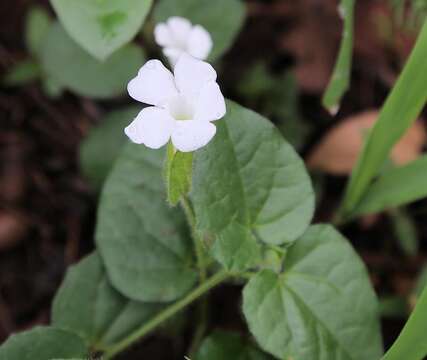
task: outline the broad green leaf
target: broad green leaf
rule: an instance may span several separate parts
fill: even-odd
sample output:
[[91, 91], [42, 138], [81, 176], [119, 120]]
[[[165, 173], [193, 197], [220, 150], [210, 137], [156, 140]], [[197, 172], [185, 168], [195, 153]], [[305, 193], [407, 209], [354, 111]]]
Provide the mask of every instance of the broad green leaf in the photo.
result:
[[13, 335], [7, 339], [7, 341], [0, 346], [0, 359], [5, 360], [41, 360], [64, 359], [85, 359], [89, 356], [89, 351], [86, 347], [84, 341], [78, 336], [70, 332], [52, 327], [36, 327], [31, 330]]
[[322, 100], [324, 106], [332, 112], [336, 111], [342, 97], [349, 87], [350, 83], [352, 62], [353, 44], [354, 20], [354, 16], [355, 0], [341, 0], [338, 10], [341, 17], [344, 23], [343, 25], [342, 38], [339, 52], [332, 76]]
[[405, 326], [396, 341], [383, 357], [382, 360], [422, 360], [427, 354], [427, 343], [426, 339], [427, 329], [427, 289], [426, 287], [418, 300], [415, 308]]
[[101, 62], [93, 58], [84, 51], [72, 40], [57, 22], [50, 29], [43, 48], [42, 59], [43, 68], [47, 75], [52, 77], [64, 86], [82, 96], [97, 98], [108, 98], [120, 95], [125, 92], [127, 83], [134, 76], [144, 61], [144, 56], [142, 50], [138, 47], [134, 45], [128, 45], [116, 52], [105, 62]]
[[225, 331], [216, 331], [204, 340], [194, 360], [267, 360], [271, 359], [270, 357], [259, 350], [251, 343], [241, 335], [236, 333]]
[[123, 0], [119, 1], [113, 0], [50, 0], [50, 1], [62, 24], [70, 36], [84, 49], [90, 54], [99, 60], [104, 60], [117, 50], [130, 41], [135, 36], [142, 25], [147, 14], [152, 4], [152, 0]]
[[316, 225], [310, 227], [287, 251], [284, 261], [285, 272], [279, 274], [269, 270], [263, 270], [252, 278], [245, 287], [243, 293], [243, 311], [250, 330], [262, 348], [279, 359], [318, 360], [367, 360], [380, 359], [382, 352], [382, 348], [377, 299], [371, 285], [365, 266], [347, 240], [329, 225]]
[[196, 281], [197, 277], [191, 245], [190, 237], [183, 214], [179, 208], [173, 209], [167, 204], [162, 175], [162, 167], [165, 151], [148, 149], [141, 145], [129, 144], [124, 148], [103, 188], [98, 213], [98, 221], [96, 231], [96, 241], [112, 284], [126, 296], [135, 300], [150, 302], [163, 302], [172, 301], [180, 297], [190, 290]]
[[407, 165], [387, 170], [379, 176], [377, 180], [368, 188], [363, 198], [354, 211], [352, 215], [353, 216], [378, 212], [391, 208], [398, 207], [423, 198], [427, 196], [426, 177], [427, 179], [427, 156], [423, 156]]
[[381, 112], [378, 120], [370, 132], [356, 166], [352, 174], [345, 196], [341, 210], [341, 214], [345, 217], [354, 210], [365, 194], [373, 178], [385, 163], [392, 148], [416, 119], [426, 102], [427, 98], [427, 64], [425, 60], [427, 56], [427, 20], [426, 20], [413, 50], [403, 71], [388, 97]]
[[100, 189], [104, 181], [111, 170], [115, 160], [126, 142], [127, 138], [124, 133], [124, 129], [136, 116], [142, 108], [141, 106], [128, 106], [128, 107], [108, 113], [98, 126], [92, 129], [81, 144], [80, 151], [80, 164], [84, 174], [96, 188]]
[[217, 130], [216, 136], [206, 147], [195, 153], [193, 173], [193, 187], [191, 195], [196, 213], [198, 229], [208, 237], [216, 237], [213, 250], [216, 257], [227, 268], [238, 270], [251, 265], [258, 260], [259, 252], [256, 239], [269, 244], [283, 244], [292, 242], [302, 234], [308, 226], [312, 218], [314, 203], [314, 197], [310, 179], [307, 173], [303, 162], [293, 149], [283, 138], [277, 129], [265, 118], [228, 100], [227, 105], [227, 114], [225, 118], [216, 122]]
[[213, 42], [213, 48], [209, 58], [210, 61], [217, 60], [232, 44], [243, 24], [245, 17], [245, 6], [241, 0], [160, 0], [154, 10], [154, 18], [157, 23], [162, 22], [173, 16], [180, 16], [189, 19], [194, 25], [198, 24], [203, 26], [211, 35]]
[[28, 49], [32, 55], [38, 58], [41, 54], [42, 46], [50, 27], [52, 23], [50, 17], [46, 11], [42, 7], [38, 6], [33, 6], [35, 7], [30, 8], [29, 13], [27, 14], [25, 34], [26, 45]]
[[8, 86], [16, 86], [23, 85], [38, 79], [41, 75], [41, 70], [39, 66], [35, 61], [31, 60], [26, 60], [21, 62], [20, 62], [13, 66], [6, 75], [3, 79], [3, 83]]
[[191, 152], [184, 153], [176, 150], [170, 142], [167, 148], [167, 156], [165, 164], [164, 173], [166, 184], [168, 202], [173, 206], [177, 205], [182, 196], [187, 195], [190, 191], [191, 187], [192, 175], [193, 153]]
[[160, 304], [138, 302], [127, 299], [112, 288], [105, 272], [99, 255], [94, 253], [69, 269], [64, 280], [55, 297], [52, 310], [52, 322], [54, 326], [74, 332], [83, 338], [91, 348], [104, 348], [121, 340], [163, 308]]
[[396, 209], [390, 212], [392, 223], [397, 240], [399, 245], [406, 255], [410, 256], [414, 256], [417, 254], [419, 247], [418, 235], [417, 234], [416, 225], [413, 220], [407, 212], [403, 209]]
[[[247, 226], [241, 224], [233, 219], [230, 219], [228, 224], [219, 232], [212, 247], [212, 255], [226, 268], [232, 271], [241, 271], [254, 266], [260, 263], [262, 254], [260, 245], [257, 243], [257, 239], [250, 231]], [[222, 216], [222, 214], [218, 213], [218, 216]]]

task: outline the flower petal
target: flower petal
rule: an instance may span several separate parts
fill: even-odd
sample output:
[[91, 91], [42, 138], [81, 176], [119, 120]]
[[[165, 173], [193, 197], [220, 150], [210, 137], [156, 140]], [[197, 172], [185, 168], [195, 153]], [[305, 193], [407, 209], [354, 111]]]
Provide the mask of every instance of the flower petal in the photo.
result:
[[172, 133], [172, 143], [179, 151], [184, 152], [189, 152], [194, 151], [204, 146], [212, 139], [216, 132], [216, 127], [212, 123], [204, 121], [192, 120], [187, 120], [183, 121], [176, 121], [175, 127]]
[[152, 149], [158, 149], [167, 143], [171, 136], [175, 121], [166, 110], [154, 107], [147, 107], [141, 111], [130, 125], [126, 127], [124, 131], [131, 141], [138, 144], [143, 144]]
[[182, 54], [183, 52], [181, 49], [177, 48], [170, 47], [166, 47], [164, 48], [163, 49], [163, 53], [168, 59], [170, 63], [173, 67], [175, 66], [179, 58]]
[[225, 100], [217, 83], [212, 81], [205, 85], [202, 89], [198, 98], [195, 104], [195, 119], [198, 120], [212, 121], [221, 119], [226, 114], [226, 109]]
[[210, 34], [202, 26], [196, 25], [192, 29], [188, 39], [188, 43], [187, 48], [190, 55], [201, 60], [206, 60], [213, 46], [213, 42]]
[[204, 85], [210, 81], [215, 81], [217, 77], [216, 72], [212, 66], [206, 62], [197, 59], [185, 53], [183, 53], [176, 64], [174, 71], [176, 85], [179, 91], [190, 99], [198, 97], [200, 91]]
[[137, 76], [129, 82], [128, 87], [129, 95], [136, 100], [151, 105], [162, 106], [170, 98], [177, 95], [177, 91], [172, 73], [158, 60], [150, 60], [140, 69]]
[[155, 40], [158, 45], [164, 47], [174, 46], [175, 45], [175, 41], [172, 35], [168, 26], [164, 23], [160, 23], [155, 26], [154, 33]]
[[183, 47], [187, 42], [188, 37], [190, 34], [192, 27], [192, 25], [190, 21], [182, 17], [175, 16], [171, 17], [167, 20], [167, 24], [172, 35], [174, 39], [174, 45]]

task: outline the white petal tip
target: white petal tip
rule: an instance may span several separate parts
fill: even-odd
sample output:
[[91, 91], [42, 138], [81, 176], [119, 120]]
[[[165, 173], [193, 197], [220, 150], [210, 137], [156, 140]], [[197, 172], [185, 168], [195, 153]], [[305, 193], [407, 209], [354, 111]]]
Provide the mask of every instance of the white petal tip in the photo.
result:
[[136, 144], [142, 144], [143, 142], [140, 135], [139, 135], [137, 130], [136, 127], [131, 124], [125, 128], [124, 131], [125, 135], [129, 138], [130, 141]]

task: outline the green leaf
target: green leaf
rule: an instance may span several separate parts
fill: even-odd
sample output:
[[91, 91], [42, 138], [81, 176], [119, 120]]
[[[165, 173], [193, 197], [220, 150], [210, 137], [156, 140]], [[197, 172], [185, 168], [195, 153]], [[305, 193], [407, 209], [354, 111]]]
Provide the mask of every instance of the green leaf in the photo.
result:
[[52, 22], [48, 14], [42, 7], [38, 6], [33, 6], [29, 11], [27, 15], [25, 33], [26, 46], [32, 55], [38, 58], [41, 54], [42, 46]]
[[197, 278], [190, 238], [183, 213], [179, 208], [173, 209], [167, 205], [162, 174], [162, 166], [165, 152], [160, 150], [150, 150], [140, 145], [128, 144], [123, 150], [103, 188], [98, 213], [98, 222], [96, 230], [96, 241], [112, 283], [123, 294], [135, 300], [151, 302], [163, 302], [172, 301], [187, 293], [196, 282]]
[[101, 62], [93, 58], [85, 52], [72, 40], [57, 22], [51, 28], [46, 38], [46, 42], [43, 48], [42, 59], [43, 68], [47, 75], [52, 77], [64, 86], [80, 95], [95, 98], [108, 98], [120, 95], [124, 93], [128, 82], [137, 72], [139, 68], [144, 61], [144, 56], [142, 50], [138, 47], [134, 45], [127, 45], [115, 53], [106, 62]]
[[[261, 248], [255, 237], [250, 231], [247, 226], [241, 224], [233, 219], [229, 219], [228, 224], [220, 230], [212, 247], [212, 254], [216, 260], [220, 262], [225, 268], [231, 271], [241, 271], [254, 266], [260, 263], [262, 258]], [[219, 217], [223, 214], [218, 213]]]
[[396, 341], [383, 357], [382, 360], [422, 360], [426, 354], [427, 356], [427, 343], [426, 339], [427, 327], [427, 288], [426, 288], [419, 299], [415, 308], [405, 326]]
[[54, 299], [52, 311], [52, 322], [54, 326], [76, 333], [84, 339], [91, 348], [104, 348], [121, 340], [162, 309], [163, 305], [132, 301], [124, 297], [112, 288], [105, 272], [99, 255], [95, 253], [84, 259], [78, 264], [68, 270], [65, 278]]
[[167, 155], [165, 165], [165, 175], [168, 202], [173, 206], [177, 205], [181, 198], [189, 193], [191, 188], [193, 156], [193, 152], [184, 153], [176, 150], [170, 142], [167, 148]]
[[392, 223], [396, 237], [400, 246], [406, 255], [410, 256], [414, 256], [417, 254], [419, 247], [418, 235], [417, 234], [416, 225], [408, 213], [402, 209], [396, 209], [390, 212]]
[[348, 89], [350, 85], [353, 45], [354, 19], [355, 0], [341, 0], [339, 7], [339, 12], [344, 22], [342, 34], [342, 39], [338, 56], [330, 82], [324, 94], [322, 101], [323, 105], [332, 112], [335, 112], [344, 94]]
[[39, 65], [35, 61], [31, 60], [25, 60], [18, 63], [12, 67], [3, 79], [3, 83], [8, 86], [18, 86], [26, 84], [38, 79], [41, 75], [41, 71]]
[[403, 135], [416, 119], [427, 100], [427, 64], [425, 60], [427, 56], [427, 19], [415, 46], [399, 79], [387, 99], [380, 114], [379, 118], [370, 132], [357, 164], [353, 171], [345, 196], [341, 210], [341, 214], [345, 217], [358, 205], [368, 188], [373, 178], [388, 158], [390, 152], [394, 145]]
[[213, 42], [213, 48], [209, 57], [209, 61], [217, 60], [232, 44], [243, 24], [246, 12], [244, 4], [239, 0], [160, 0], [154, 10], [154, 18], [156, 22], [163, 22], [173, 16], [180, 16], [189, 19], [194, 25], [198, 24], [203, 26], [211, 35]]
[[94, 127], [80, 145], [80, 163], [83, 173], [97, 189], [101, 188], [103, 183], [113, 166], [114, 162], [127, 140], [123, 130], [136, 116], [141, 109], [141, 106], [128, 106], [128, 107], [108, 113], [98, 126]]
[[278, 274], [270, 270], [263, 270], [252, 278], [245, 287], [243, 293], [243, 311], [251, 332], [263, 349], [280, 359], [317, 360], [345, 360], [380, 359], [382, 352], [381, 338], [377, 300], [364, 265], [347, 240], [329, 225], [314, 225], [288, 249], [284, 262], [285, 272]]
[[196, 360], [267, 360], [271, 359], [268, 355], [264, 354], [248, 341], [239, 334], [226, 331], [216, 331], [203, 341], [195, 359]]
[[387, 170], [379, 176], [377, 180], [369, 187], [361, 201], [352, 213], [353, 216], [378, 212], [391, 208], [398, 207], [423, 198], [427, 196], [427, 187], [425, 186], [427, 174], [427, 156], [423, 156], [407, 165]]
[[119, 1], [113, 0], [51, 0], [51, 3], [68, 34], [84, 49], [90, 54], [99, 60], [104, 60], [117, 50], [130, 41], [137, 33], [141, 27], [152, 4], [152, 0], [123, 0]]
[[50, 359], [87, 359], [89, 350], [86, 347], [83, 340], [79, 336], [64, 330], [51, 327], [36, 327], [31, 330], [13, 335], [0, 347], [0, 359], [9, 360], [45, 360]]
[[312, 217], [314, 205], [314, 197], [311, 183], [303, 162], [293, 149], [283, 138], [277, 129], [265, 118], [232, 102], [227, 101], [227, 114], [224, 119], [216, 122], [217, 130], [216, 136], [206, 147], [195, 153], [193, 173], [193, 187], [191, 195], [196, 215], [198, 229], [208, 237], [216, 237], [214, 253], [219, 261], [228, 268], [237, 270], [251, 266], [258, 260], [259, 250], [255, 238], [269, 244], [279, 244], [290, 243], [300, 236], [308, 226]]

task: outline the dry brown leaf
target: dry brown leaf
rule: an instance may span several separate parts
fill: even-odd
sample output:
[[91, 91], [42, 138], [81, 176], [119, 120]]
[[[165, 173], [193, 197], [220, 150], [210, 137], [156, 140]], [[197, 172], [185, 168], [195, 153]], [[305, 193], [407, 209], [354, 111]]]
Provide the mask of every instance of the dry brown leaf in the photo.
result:
[[[377, 110], [370, 110], [355, 115], [348, 118], [329, 131], [320, 143], [312, 152], [308, 158], [307, 163], [309, 168], [319, 170], [336, 175], [346, 175], [350, 173], [356, 162], [363, 145], [364, 138], [367, 132], [374, 124], [378, 117], [379, 113]], [[403, 165], [419, 157], [426, 139], [426, 133], [423, 125], [419, 120], [414, 124], [392, 150], [391, 157], [393, 162], [398, 165]]]

